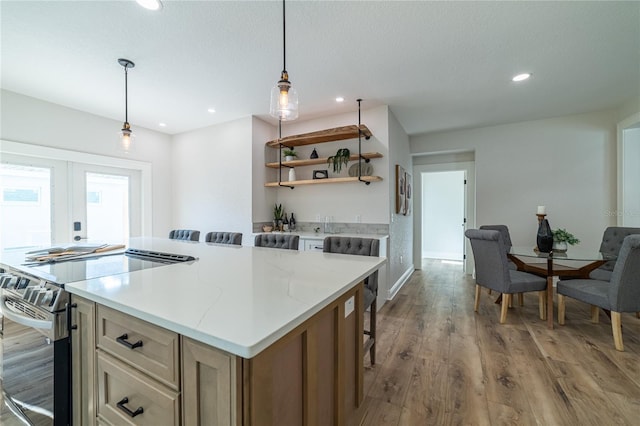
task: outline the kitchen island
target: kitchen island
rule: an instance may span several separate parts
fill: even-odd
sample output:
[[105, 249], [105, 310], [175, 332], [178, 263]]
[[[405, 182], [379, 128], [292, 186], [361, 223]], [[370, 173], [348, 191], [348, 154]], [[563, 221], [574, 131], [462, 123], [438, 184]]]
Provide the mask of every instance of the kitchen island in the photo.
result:
[[386, 258], [366, 257], [143, 238], [130, 240], [129, 247], [195, 256], [194, 261], [71, 283], [65, 285], [76, 305], [72, 321], [77, 328], [72, 332], [74, 384], [74, 418], [81, 424], [176, 424], [301, 425], [358, 424], [361, 416], [363, 364], [362, 339], [363, 323], [362, 300], [362, 280], [385, 263]]

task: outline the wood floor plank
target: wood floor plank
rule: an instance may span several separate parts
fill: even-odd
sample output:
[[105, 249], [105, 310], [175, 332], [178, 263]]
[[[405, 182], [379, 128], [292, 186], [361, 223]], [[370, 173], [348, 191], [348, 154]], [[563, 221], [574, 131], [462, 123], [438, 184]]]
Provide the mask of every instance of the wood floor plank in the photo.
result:
[[447, 397], [449, 380], [448, 375], [447, 364], [432, 357], [427, 358], [418, 358], [415, 363], [406, 397], [403, 406], [407, 410], [403, 412], [403, 417], [405, 422], [413, 418], [420, 418], [425, 420], [425, 423], [412, 423], [415, 424], [443, 424], [446, 414], [445, 401]]
[[375, 405], [363, 421], [362, 425], [395, 424], [406, 426], [449, 425], [607, 425], [611, 424], [636, 425], [640, 416], [640, 319], [625, 313], [622, 318], [625, 353], [614, 349], [609, 319], [600, 314], [600, 324], [592, 324], [588, 305], [567, 298], [566, 308], [567, 325], [548, 329], [545, 321], [539, 320], [537, 294], [524, 294], [524, 306], [509, 309], [506, 324], [498, 324], [500, 307], [494, 303], [497, 295], [483, 291], [478, 314], [473, 311], [475, 283], [472, 277], [463, 274], [460, 266], [427, 260], [423, 270], [415, 273], [394, 299], [385, 304], [378, 314], [379, 345], [378, 350], [379, 363], [365, 373], [366, 393], [369, 403]]
[[402, 410], [401, 407], [373, 397], [366, 397], [364, 401], [364, 415], [360, 425], [397, 426], [399, 422]]

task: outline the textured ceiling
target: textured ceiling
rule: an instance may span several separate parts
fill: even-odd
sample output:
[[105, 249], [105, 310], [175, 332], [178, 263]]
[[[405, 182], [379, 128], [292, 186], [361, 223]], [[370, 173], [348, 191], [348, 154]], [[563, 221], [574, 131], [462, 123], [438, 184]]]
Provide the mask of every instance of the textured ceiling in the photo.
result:
[[[357, 109], [355, 98], [364, 98], [363, 109], [387, 103], [408, 134], [490, 125], [612, 108], [640, 95], [640, 2], [506, 2], [288, 1], [287, 6], [287, 69], [300, 98], [300, 120]], [[252, 115], [268, 120], [269, 94], [282, 69], [282, 13], [280, 1], [165, 1], [161, 12], [146, 11], [133, 1], [0, 1], [1, 37], [1, 88], [120, 121], [124, 119], [124, 72], [117, 59], [124, 56], [137, 64], [129, 73], [129, 120], [134, 128], [140, 126], [174, 134]], [[532, 80], [515, 84], [509, 78], [521, 71], [533, 72]], [[347, 100], [342, 106], [333, 100], [338, 94]], [[210, 107], [217, 109], [214, 115], [205, 111]]]

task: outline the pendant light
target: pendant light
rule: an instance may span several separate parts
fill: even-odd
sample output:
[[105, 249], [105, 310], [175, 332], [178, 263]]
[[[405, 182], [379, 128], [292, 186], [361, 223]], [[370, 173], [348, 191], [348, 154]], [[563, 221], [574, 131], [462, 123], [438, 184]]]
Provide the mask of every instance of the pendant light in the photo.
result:
[[283, 68], [280, 79], [276, 85], [271, 89], [270, 115], [282, 121], [286, 121], [295, 120], [298, 116], [298, 96], [296, 91], [292, 86], [288, 78], [288, 73], [286, 70], [286, 35], [285, 0], [282, 1], [283, 18]]
[[130, 151], [132, 146], [132, 141], [135, 136], [131, 130], [128, 120], [128, 69], [134, 67], [135, 65], [133, 62], [127, 59], [120, 58], [118, 61], [119, 64], [124, 67], [125, 75], [125, 119], [122, 130], [119, 132], [120, 140], [120, 148], [126, 152]]

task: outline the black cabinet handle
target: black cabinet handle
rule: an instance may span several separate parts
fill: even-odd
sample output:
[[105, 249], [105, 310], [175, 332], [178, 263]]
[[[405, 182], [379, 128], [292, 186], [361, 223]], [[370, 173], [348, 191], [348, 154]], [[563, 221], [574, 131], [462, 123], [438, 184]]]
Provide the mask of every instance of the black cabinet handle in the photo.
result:
[[125, 397], [116, 404], [119, 409], [124, 412], [129, 416], [133, 418], [140, 414], [144, 413], [143, 407], [138, 407], [135, 411], [131, 411], [129, 408], [124, 405], [125, 404], [129, 402], [128, 397]]
[[69, 333], [73, 330], [77, 330], [77, 325], [72, 325], [72, 310], [73, 308], [77, 308], [77, 304], [75, 303], [66, 303], [65, 307], [66, 315], [67, 329]]
[[143, 342], [140, 340], [134, 343], [131, 343], [127, 341], [128, 337], [127, 333], [124, 334], [116, 338], [117, 342], [129, 348], [130, 349], [134, 349], [143, 346]]

